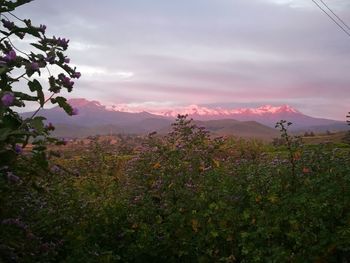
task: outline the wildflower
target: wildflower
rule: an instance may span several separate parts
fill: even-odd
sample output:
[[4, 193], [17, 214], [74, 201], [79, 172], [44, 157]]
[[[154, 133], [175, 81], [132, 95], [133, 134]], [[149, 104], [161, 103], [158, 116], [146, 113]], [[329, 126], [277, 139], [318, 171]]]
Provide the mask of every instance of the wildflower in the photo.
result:
[[6, 107], [12, 106], [14, 102], [15, 98], [13, 93], [12, 92], [8, 92], [4, 94], [1, 99], [2, 104]]
[[30, 68], [34, 71], [40, 70], [39, 69], [39, 64], [36, 62], [32, 62], [30, 66]]
[[2, 22], [4, 27], [11, 31], [13, 28], [14, 30], [15, 25], [14, 22], [11, 22], [7, 20], [3, 19], [1, 20]]
[[22, 147], [16, 144], [15, 147], [15, 152], [18, 154], [22, 153], [23, 151]]
[[66, 57], [64, 60], [64, 62], [68, 64], [69, 62], [70, 64], [70, 59]]
[[79, 113], [79, 109], [77, 108], [73, 108], [71, 115], [78, 115]]
[[74, 78], [80, 79], [79, 78], [81, 77], [81, 73], [79, 72], [74, 72], [73, 77]]
[[10, 50], [5, 56], [3, 59], [7, 62], [11, 62], [15, 60], [16, 60], [17, 56], [15, 51], [14, 50]]
[[68, 48], [68, 44], [69, 40], [64, 38], [61, 39], [60, 36], [57, 40], [54, 36], [54, 40], [57, 45], [62, 47], [62, 48], [66, 49]]
[[41, 24], [39, 28], [39, 31], [44, 34], [45, 34], [46, 26], [47, 25], [43, 25]]
[[55, 60], [55, 56], [50, 55], [50, 56], [47, 57], [46, 56], [45, 61], [51, 64], [54, 64]]
[[70, 78], [65, 76], [62, 73], [61, 75], [60, 73], [59, 78], [62, 82], [63, 85], [69, 88], [73, 87], [74, 83]]
[[155, 169], [159, 169], [161, 166], [162, 165], [158, 162], [154, 164], [153, 167]]

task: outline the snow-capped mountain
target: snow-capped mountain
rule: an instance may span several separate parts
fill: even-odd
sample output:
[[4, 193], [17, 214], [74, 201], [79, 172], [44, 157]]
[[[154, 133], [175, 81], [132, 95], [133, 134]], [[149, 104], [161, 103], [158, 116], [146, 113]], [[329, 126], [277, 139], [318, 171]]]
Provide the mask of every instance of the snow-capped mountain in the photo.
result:
[[[128, 105], [108, 107], [97, 101], [91, 101], [84, 99], [73, 99], [68, 101], [73, 107], [78, 109], [79, 114], [75, 116], [68, 116], [62, 109], [57, 106], [53, 108], [40, 111], [39, 115], [46, 117], [47, 121], [62, 127], [67, 131], [71, 131], [73, 127], [78, 132], [83, 135], [93, 135], [97, 133], [102, 134], [113, 132], [120, 133], [146, 133], [154, 131], [160, 131], [167, 128], [174, 121], [178, 114], [187, 115], [197, 121], [201, 121], [203, 126], [214, 127], [213, 130], [218, 131], [218, 129], [224, 133], [234, 134], [239, 131], [240, 137], [249, 134], [256, 134], [256, 136], [264, 132], [265, 135], [274, 133], [274, 128], [277, 121], [286, 120], [293, 123], [291, 130], [298, 131], [312, 131], [316, 132], [329, 130], [332, 131], [347, 130], [348, 127], [345, 122], [310, 117], [287, 105], [277, 106], [266, 105], [256, 108], [243, 108], [235, 109], [213, 108], [192, 105], [185, 107], [168, 110], [137, 109], [128, 107]], [[23, 117], [30, 117], [33, 113], [24, 113]], [[263, 129], [258, 125], [262, 125], [268, 129]]]
[[[256, 121], [270, 127], [275, 127], [276, 122], [282, 120], [286, 120], [293, 123], [291, 130], [312, 130], [316, 131], [337, 130], [343, 130], [347, 129], [345, 122], [307, 116], [296, 109], [288, 105], [275, 106], [269, 105], [265, 105], [255, 108], [237, 108], [233, 109], [220, 107], [212, 108], [196, 105], [188, 105], [190, 106], [176, 108], [169, 110], [160, 110], [148, 109], [147, 111], [153, 114], [170, 118], [176, 118], [178, 114], [183, 115], [187, 115], [192, 119], [204, 121], [215, 120], [232, 119], [240, 121]], [[134, 112], [138, 110], [134, 108], [129, 108], [125, 105], [122, 106], [124, 107], [116, 106], [113, 108], [118, 110], [121, 108], [125, 111]]]
[[204, 107], [196, 105], [191, 105], [180, 109], [172, 110], [160, 112], [161, 115], [171, 117], [175, 117], [179, 114], [184, 115], [186, 114], [190, 116], [206, 119], [217, 118], [223, 119], [224, 118], [229, 118], [236, 115], [263, 115], [270, 114], [291, 113], [301, 113], [295, 109], [288, 105], [277, 106], [267, 105], [262, 106], [257, 108], [248, 108], [226, 109], [218, 107], [216, 108], [212, 108]]

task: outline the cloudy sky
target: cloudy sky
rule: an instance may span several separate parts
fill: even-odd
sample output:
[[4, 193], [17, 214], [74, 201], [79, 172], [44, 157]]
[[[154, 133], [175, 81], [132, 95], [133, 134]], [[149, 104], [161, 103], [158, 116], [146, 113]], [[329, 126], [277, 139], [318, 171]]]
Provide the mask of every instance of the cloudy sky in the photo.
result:
[[[350, 108], [350, 37], [343, 32], [309, 0], [99, 0], [37, 0], [16, 10], [16, 14], [24, 18], [31, 18], [34, 24], [47, 24], [47, 34], [70, 38], [69, 55], [73, 64], [77, 66], [84, 76], [77, 82], [75, 91], [70, 96], [97, 100], [107, 104], [124, 104], [149, 107], [172, 107], [192, 104], [228, 107], [288, 104], [309, 115], [343, 119]], [[341, 17], [350, 24], [350, 0], [323, 0]]]

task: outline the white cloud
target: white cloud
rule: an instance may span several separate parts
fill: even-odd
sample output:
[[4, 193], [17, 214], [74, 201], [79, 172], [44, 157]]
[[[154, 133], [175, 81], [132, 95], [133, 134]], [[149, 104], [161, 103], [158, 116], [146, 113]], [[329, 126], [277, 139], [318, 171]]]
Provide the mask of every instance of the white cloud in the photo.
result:
[[101, 79], [106, 80], [128, 80], [135, 76], [134, 72], [121, 70], [111, 70], [101, 67], [92, 66], [84, 65], [78, 65], [78, 70], [83, 73], [82, 77], [87, 78], [91, 78], [97, 80]]
[[[287, 5], [292, 8], [308, 8], [306, 9], [313, 8], [317, 8], [314, 3], [310, 0], [260, 0], [263, 1], [268, 2], [280, 5]], [[349, 1], [347, 0], [335, 0], [331, 1], [323, 0], [329, 7], [334, 9], [337, 10], [341, 10], [346, 8], [349, 7]], [[316, 1], [321, 5], [322, 7], [322, 5], [321, 1], [317, 0]]]
[[85, 51], [98, 48], [101, 47], [101, 46], [89, 43], [86, 43], [74, 41], [70, 41], [69, 46], [70, 51]]

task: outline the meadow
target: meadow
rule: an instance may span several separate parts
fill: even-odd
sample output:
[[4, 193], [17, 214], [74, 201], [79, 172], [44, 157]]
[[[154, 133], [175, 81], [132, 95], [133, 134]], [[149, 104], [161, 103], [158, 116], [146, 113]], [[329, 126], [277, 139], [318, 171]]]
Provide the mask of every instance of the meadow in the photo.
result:
[[100, 138], [95, 137], [62, 146], [49, 147], [46, 158], [22, 154], [18, 160], [13, 176], [1, 177], [1, 195], [0, 253], [2, 262], [348, 262], [350, 255], [350, 144], [336, 142], [305, 144], [302, 139], [288, 134], [288, 123], [281, 121], [278, 125], [282, 136], [274, 144], [231, 137], [214, 138], [203, 128], [197, 126], [183, 116], [179, 116], [168, 136], [161, 136], [154, 133], [146, 137], [122, 136]]

